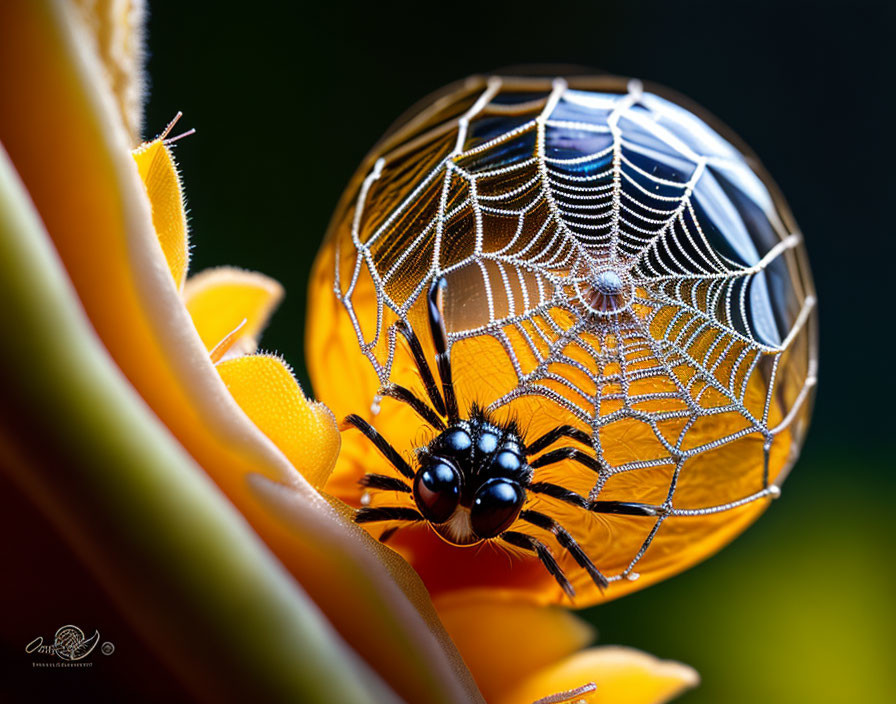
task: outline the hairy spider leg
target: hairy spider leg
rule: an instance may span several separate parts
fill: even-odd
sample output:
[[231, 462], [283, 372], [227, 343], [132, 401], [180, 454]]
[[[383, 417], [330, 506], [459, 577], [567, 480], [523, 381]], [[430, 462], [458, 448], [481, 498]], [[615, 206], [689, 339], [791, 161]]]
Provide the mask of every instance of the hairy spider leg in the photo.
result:
[[591, 448], [591, 437], [585, 432], [579, 429], [569, 425], [561, 425], [547, 432], [526, 447], [526, 453], [530, 455], [538, 452], [546, 448], [561, 438], [569, 438], [585, 445]]
[[588, 468], [596, 473], [601, 473], [602, 467], [598, 461], [581, 450], [573, 447], [563, 447], [548, 452], [530, 462], [530, 466], [534, 469], [566, 460], [572, 460]]
[[602, 590], [606, 588], [609, 583], [604, 575], [598, 570], [589, 557], [582, 549], [566, 529], [555, 520], [544, 514], [533, 510], [525, 510], [520, 513], [520, 519], [537, 527], [553, 533], [559, 543], [589, 575], [594, 583]]
[[[444, 430], [446, 426], [438, 414], [444, 412], [444, 405], [425, 359], [419, 340], [410, 328], [399, 324], [398, 329], [407, 339], [428, 395], [436, 411], [428, 407], [425, 402], [405, 387], [396, 384], [392, 384], [382, 389], [381, 393], [408, 405], [425, 421], [439, 431]], [[356, 427], [372, 442], [386, 459], [406, 478], [413, 480], [415, 472], [394, 447], [372, 426], [356, 414], [351, 414], [344, 419], [345, 424]], [[364, 507], [359, 510], [354, 521], [358, 523], [374, 522], [384, 520], [398, 520], [415, 521], [422, 520], [422, 516], [414, 510], [401, 507], [394, 507], [394, 511], [380, 511], [381, 507], [373, 508]], [[373, 489], [406, 493], [411, 493], [411, 488], [399, 479], [375, 473], [367, 473], [359, 481], [360, 485]], [[379, 538], [384, 541], [391, 537], [394, 530], [389, 529]]]
[[[647, 515], [658, 515], [654, 507], [644, 504], [614, 501], [589, 501], [579, 494], [559, 485], [547, 482], [532, 482], [527, 488], [530, 492], [543, 494], [572, 505], [592, 512], [642, 516]], [[554, 532], [562, 546], [567, 548], [580, 565], [587, 570], [601, 590], [609, 584], [606, 579], [593, 565], [588, 557], [561, 526], [547, 516], [531, 511], [527, 511], [528, 518], [521, 514], [521, 518], [550, 531]], [[577, 462], [598, 473], [602, 470], [599, 463], [581, 450], [573, 447], [565, 447], [546, 453], [529, 464], [534, 469], [556, 463], [568, 459]], [[587, 433], [573, 426], [563, 425], [550, 430], [527, 446], [526, 453], [532, 454], [543, 450], [561, 438], [568, 438], [590, 447], [591, 439]], [[570, 542], [574, 547], [570, 548], [565, 542]], [[542, 522], [537, 523], [532, 518]]]
[[359, 484], [368, 488], [386, 491], [395, 491], [405, 493], [411, 493], [411, 488], [403, 481], [397, 478], [375, 473], [367, 473], [359, 480]]
[[497, 537], [509, 544], [536, 554], [539, 559], [570, 599], [574, 599], [575, 591], [563, 572], [550, 550], [545, 544], [533, 537], [525, 534], [513, 531], [506, 531]]
[[398, 530], [399, 526], [393, 526], [388, 528], [381, 533], [378, 539], [381, 543], [385, 544], [395, 533]]
[[593, 512], [635, 516], [657, 516], [664, 515], [667, 511], [663, 507], [634, 502], [608, 501], [595, 500], [590, 502], [581, 495], [562, 486], [546, 482], [534, 482], [525, 487], [527, 491], [543, 494], [577, 507]]
[[363, 433], [375, 446], [380, 452], [393, 466], [398, 471], [407, 478], [413, 480], [415, 473], [408, 463], [403, 459], [399, 453], [379, 432], [363, 419], [359, 416], [355, 414], [349, 414], [343, 421], [345, 424], [353, 426]]
[[398, 330], [407, 342], [420, 375], [426, 392], [433, 407], [439, 415], [446, 416], [445, 405], [423, 351], [421, 343], [410, 325], [401, 320], [397, 325]]
[[[407, 507], [391, 506], [393, 507], [363, 507], [358, 510], [354, 519], [356, 523], [367, 523], [391, 521], [412, 522], [419, 522], [425, 520], [421, 514], [413, 508]], [[400, 479], [380, 474], [368, 473], [358, 482], [363, 486], [384, 491], [393, 491], [411, 494], [412, 489]], [[400, 526], [392, 526], [381, 533], [378, 539], [381, 543], [386, 543], [394, 534]]]
[[389, 521], [420, 522], [426, 520], [415, 508], [394, 506], [390, 507], [383, 507], [363, 507], [358, 510], [354, 519], [356, 523], [365, 523]]
[[391, 384], [382, 388], [380, 394], [387, 396], [404, 403], [411, 407], [421, 418], [433, 427], [440, 431], [444, 430], [446, 427], [439, 415], [432, 410], [426, 403], [405, 387], [395, 384]]
[[[578, 507], [597, 513], [602, 513], [635, 516], [657, 516], [664, 515], [667, 511], [662, 507], [635, 502], [609, 501], [595, 500], [590, 502], [580, 495], [560, 486], [546, 482], [535, 482], [526, 487], [530, 491], [544, 494]], [[579, 463], [595, 472], [600, 473], [601, 468], [598, 462], [577, 448], [567, 447], [553, 450], [539, 457], [530, 463], [531, 468], [535, 469], [560, 462], [568, 459]]]
[[[429, 323], [437, 353], [436, 360], [445, 400], [440, 396], [435, 380], [427, 363], [419, 340], [411, 328], [402, 322], [396, 327], [407, 340], [428, 396], [432, 404], [433, 409], [406, 387], [396, 384], [388, 384], [381, 389], [380, 393], [408, 405], [425, 421], [438, 431], [445, 430], [446, 426], [439, 415], [447, 415], [449, 422], [454, 423], [460, 419], [452, 380], [450, 358], [447, 348], [447, 338], [441, 313], [442, 304], [440, 291], [444, 286], [444, 279], [438, 279], [431, 286], [428, 297]], [[374, 441], [386, 457], [395, 464], [389, 452], [376, 441], [375, 436], [388, 446], [387, 442], [370, 425], [363, 421], [366, 430], [347, 417], [344, 422], [349, 423], [362, 430], [367, 437]], [[360, 420], [354, 413], [353, 418]]]
[[[406, 478], [413, 480], [415, 473], [394, 447], [371, 425], [355, 414], [351, 414], [345, 418], [344, 423], [353, 426], [362, 432], [391, 464]], [[354, 520], [357, 524], [387, 521], [420, 522], [425, 519], [415, 508], [398, 506], [384, 507], [362, 507], [355, 514]], [[368, 473], [359, 480], [360, 485], [373, 489], [411, 493], [411, 489], [402, 479], [374, 473]], [[395, 533], [397, 526], [388, 529], [381, 534], [379, 540], [384, 543]]]
[[665, 515], [668, 511], [663, 507], [640, 503], [616, 501], [591, 501], [588, 505], [588, 510], [598, 513], [605, 513], [621, 515], [638, 516], [660, 516]]
[[[410, 326], [399, 325], [398, 329], [408, 342], [426, 391], [435, 411], [427, 406], [425, 402], [403, 386], [392, 384], [384, 388], [381, 393], [408, 405], [424, 420], [438, 430], [444, 430], [446, 426], [438, 414], [447, 414], [452, 423], [459, 419], [451, 376], [450, 361], [447, 350], [447, 337], [441, 317], [441, 298], [434, 290], [443, 285], [441, 279], [434, 283], [429, 296], [429, 321], [437, 353], [437, 364], [447, 405], [440, 396], [433, 376], [426, 362], [420, 343]], [[363, 433], [404, 477], [413, 480], [415, 472], [394, 447], [372, 426], [355, 413], [345, 417], [344, 423], [355, 427]], [[412, 507], [362, 507], [355, 515], [355, 523], [368, 523], [384, 521], [418, 522], [424, 520], [423, 516]], [[369, 473], [360, 479], [360, 484], [373, 489], [411, 493], [411, 488], [399, 479], [379, 474]], [[385, 530], [379, 539], [384, 542], [391, 538], [397, 527]]]
[[542, 494], [560, 500], [577, 507], [587, 510], [589, 505], [587, 499], [576, 492], [556, 484], [545, 482], [534, 482], [525, 487], [527, 491]]
[[457, 400], [453, 383], [447, 334], [443, 317], [443, 292], [446, 286], [445, 279], [441, 277], [434, 281], [429, 290], [427, 298], [429, 326], [437, 354], [436, 359], [437, 367], [442, 384], [442, 391], [445, 403], [446, 413], [450, 425], [459, 422], [459, 414]]

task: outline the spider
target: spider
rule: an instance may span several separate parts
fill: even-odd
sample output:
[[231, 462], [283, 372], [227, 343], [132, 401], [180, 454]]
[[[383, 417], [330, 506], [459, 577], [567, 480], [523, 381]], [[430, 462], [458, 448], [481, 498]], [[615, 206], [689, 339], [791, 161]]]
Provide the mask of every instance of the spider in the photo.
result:
[[[551, 534], [602, 591], [609, 582], [562, 524], [542, 512], [525, 508], [527, 493], [542, 494], [591, 512], [655, 517], [662, 508], [637, 503], [590, 500], [557, 484], [536, 480], [537, 469], [569, 459], [599, 474], [602, 468], [596, 459], [581, 449], [569, 446], [538, 454], [563, 437], [590, 448], [591, 440], [587, 433], [569, 425], [560, 425], [527, 444], [516, 421], [499, 422], [486, 410], [473, 403], [468, 418], [461, 417], [454, 388], [446, 328], [443, 321], [442, 298], [446, 283], [441, 277], [432, 283], [427, 296], [429, 326], [436, 351], [436, 366], [441, 383], [441, 394], [414, 330], [404, 322], [398, 324], [398, 330], [407, 341], [431, 405], [406, 388], [392, 383], [381, 388], [380, 394], [407, 404], [438, 433], [432, 441], [416, 450], [418, 468], [414, 469], [374, 427], [354, 413], [344, 418], [344, 424], [360, 430], [402, 477], [368, 473], [359, 482], [367, 489], [411, 494], [417, 507], [399, 506], [361, 507], [354, 517], [357, 523], [393, 522], [410, 523], [427, 522], [444, 541], [457, 546], [469, 546], [495, 539], [534, 554], [572, 600], [576, 592], [548, 546], [538, 538], [510, 529], [518, 520]], [[400, 526], [386, 530], [380, 538], [384, 543]]]

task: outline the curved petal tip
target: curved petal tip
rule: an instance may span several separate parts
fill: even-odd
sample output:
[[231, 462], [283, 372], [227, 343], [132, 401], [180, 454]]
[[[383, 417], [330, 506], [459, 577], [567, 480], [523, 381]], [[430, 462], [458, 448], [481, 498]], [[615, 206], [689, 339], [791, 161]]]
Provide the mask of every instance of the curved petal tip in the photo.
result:
[[234, 399], [249, 417], [279, 448], [312, 485], [319, 488], [325, 483], [335, 465], [341, 441], [333, 415], [324, 404], [312, 402], [306, 398], [288, 366], [278, 357], [267, 355], [250, 355], [222, 361], [217, 366], [218, 372]]
[[[699, 684], [699, 675], [693, 668], [677, 662], [661, 660], [638, 650], [615, 646], [605, 646], [582, 651], [551, 667], [541, 670], [496, 700], [496, 704], [532, 704], [539, 701], [571, 701], [555, 697], [571, 692], [576, 694], [572, 701], [590, 704], [660, 704], [667, 702]], [[585, 687], [591, 683], [595, 685], [593, 689]]]

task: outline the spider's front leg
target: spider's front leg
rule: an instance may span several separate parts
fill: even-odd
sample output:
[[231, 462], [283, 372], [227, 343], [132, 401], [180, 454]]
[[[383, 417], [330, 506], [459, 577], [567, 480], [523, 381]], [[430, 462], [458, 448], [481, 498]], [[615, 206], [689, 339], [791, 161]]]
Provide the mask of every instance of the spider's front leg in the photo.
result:
[[417, 369], [420, 374], [426, 392], [436, 412], [445, 417], [446, 413], [445, 405], [427, 361], [421, 344], [416, 334], [409, 324], [402, 320], [395, 325], [408, 344]]
[[528, 455], [532, 455], [548, 447], [561, 438], [567, 438], [579, 442], [587, 447], [591, 447], [591, 437], [584, 431], [571, 425], [563, 425], [554, 428], [538, 438], [528, 445], [525, 450]]
[[395, 328], [406, 340], [416, 367], [432, 407], [409, 389], [396, 383], [387, 383], [381, 390], [379, 394], [393, 398], [409, 406], [425, 421], [439, 432], [446, 430], [446, 425], [440, 416], [445, 416], [452, 425], [459, 420], [459, 412], [453, 384], [450, 357], [446, 330], [443, 318], [443, 303], [442, 296], [445, 285], [443, 278], [437, 278], [431, 286], [427, 296], [428, 321], [436, 353], [436, 364], [442, 388], [440, 392], [427, 362], [419, 339], [413, 329], [403, 320], [396, 323]]
[[[543, 494], [583, 509], [596, 513], [636, 516], [663, 516], [667, 511], [664, 507], [635, 502], [594, 500], [590, 501], [579, 494], [559, 485], [546, 482], [534, 482], [526, 488], [530, 491]], [[547, 452], [529, 462], [530, 468], [536, 469], [569, 460], [577, 463], [599, 474], [604, 470], [599, 461], [581, 449], [573, 447], [561, 447]], [[561, 438], [568, 438], [590, 447], [591, 439], [587, 433], [570, 425], [563, 425], [548, 431], [526, 447], [527, 456], [542, 451]]]
[[366, 421], [356, 414], [350, 414], [344, 419], [343, 424], [347, 426], [353, 426], [363, 433], [390, 463], [394, 468], [407, 478], [413, 480], [415, 473], [408, 463], [392, 445], [372, 426]]
[[664, 515], [669, 511], [662, 506], [633, 502], [598, 500], [590, 501], [578, 493], [556, 484], [545, 482], [533, 482], [526, 487], [527, 491], [548, 496], [579, 508], [595, 513], [635, 516], [659, 516]]
[[602, 590], [608, 586], [608, 581], [596, 567], [592, 561], [567, 530], [556, 521], [543, 513], [532, 510], [523, 510], [520, 515], [520, 519], [537, 527], [550, 532], [554, 535], [559, 544], [563, 548], [574, 558], [578, 565], [588, 573], [594, 583]]
[[453, 383], [447, 332], [444, 320], [444, 305], [443, 294], [446, 287], [446, 283], [443, 277], [436, 278], [428, 291], [427, 300], [429, 325], [436, 352], [436, 359], [437, 367], [442, 384], [442, 393], [447, 416], [450, 424], [456, 424], [459, 419], [459, 413], [457, 400]]
[[[366, 507], [359, 508], [354, 517], [354, 521], [359, 524], [393, 521], [398, 521], [404, 523], [416, 523], [426, 519], [416, 510], [410, 507], [400, 506]], [[367, 473], [359, 480], [359, 484], [365, 488], [382, 491], [388, 491], [412, 494], [412, 489], [402, 479], [374, 473]], [[393, 526], [384, 530], [379, 537], [379, 542], [386, 543], [401, 526]]]
[[383, 506], [381, 507], [363, 507], [358, 510], [355, 516], [355, 522], [360, 524], [367, 523], [392, 521], [413, 522], [419, 522], [425, 520], [421, 514], [415, 509], [409, 507], [391, 506]]
[[575, 598], [575, 591], [562, 569], [547, 546], [537, 539], [525, 534], [513, 531], [506, 531], [498, 536], [500, 540], [518, 548], [534, 553], [557, 582], [570, 599]]

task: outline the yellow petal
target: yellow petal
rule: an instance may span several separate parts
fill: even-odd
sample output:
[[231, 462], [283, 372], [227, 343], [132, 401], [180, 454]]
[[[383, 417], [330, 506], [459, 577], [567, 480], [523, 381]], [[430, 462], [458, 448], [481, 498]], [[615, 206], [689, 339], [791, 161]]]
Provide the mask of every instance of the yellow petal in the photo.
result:
[[241, 338], [255, 339], [260, 334], [272, 312], [283, 296], [283, 288], [274, 280], [261, 274], [230, 267], [221, 267], [204, 271], [189, 278], [184, 288], [184, 300], [198, 332], [207, 350], [212, 351], [245, 320], [244, 324], [236, 338], [229, 340], [231, 344]]
[[[0, 347], [0, 471], [5, 489], [10, 478], [51, 523], [55, 541], [63, 540], [91, 572], [118, 610], [188, 689], [193, 699], [205, 701], [361, 701], [374, 704], [393, 700], [377, 676], [366, 668], [235, 509], [173, 438], [123, 377], [96, 336], [21, 183], [0, 146], [0, 299], [17, 332]], [[0, 512], [18, 494], [0, 493]], [[27, 541], [34, 527], [28, 524], [20, 537]]]
[[218, 372], [233, 397], [247, 415], [277, 446], [314, 487], [322, 487], [333, 468], [340, 448], [340, 436], [334, 416], [323, 404], [309, 402], [286, 364], [279, 358], [266, 355], [250, 355], [224, 361], [217, 365]]
[[[407, 701], [481, 702], [478, 690], [436, 617], [428, 595], [413, 570], [324, 501], [275, 446], [246, 416], [227, 391], [189, 317], [158, 245], [147, 197], [131, 156], [127, 136], [107, 87], [97, 77], [101, 69], [65, 4], [45, 0], [5, 0], [0, 3], [0, 97], [10, 109], [0, 108], [0, 135], [53, 241], [92, 325], [121, 370], [149, 406], [237, 508], [284, 565], [306, 589], [347, 642]], [[288, 490], [299, 518], [289, 526], [260, 502], [246, 480], [257, 474]], [[322, 543], [326, 548], [325, 561], [314, 561]], [[342, 580], [340, 571], [352, 570], [353, 581]]]
[[145, 78], [143, 74], [145, 5], [144, 0], [76, 0], [74, 3], [95, 41], [97, 52], [102, 62], [107, 80], [115, 97], [124, 124], [130, 136], [130, 144], [137, 145], [141, 140]]
[[565, 609], [554, 607], [541, 607], [530, 604], [489, 599], [487, 593], [447, 596], [436, 600], [435, 605], [444, 626], [455, 643], [487, 701], [496, 701], [523, 677], [570, 656], [594, 640], [594, 629]]
[[532, 676], [494, 700], [494, 704], [529, 704], [553, 694], [573, 690], [593, 682], [597, 688], [592, 692], [583, 694], [572, 701], [596, 704], [660, 704], [668, 701], [699, 683], [699, 676], [691, 667], [675, 662], [661, 660], [637, 650], [613, 646], [606, 646], [583, 651]]
[[164, 143], [164, 136], [138, 147], [132, 153], [151, 204], [153, 224], [171, 273], [178, 288], [182, 288], [185, 281], [189, 258], [188, 233], [185, 207], [179, 174], [170, 147]]

